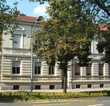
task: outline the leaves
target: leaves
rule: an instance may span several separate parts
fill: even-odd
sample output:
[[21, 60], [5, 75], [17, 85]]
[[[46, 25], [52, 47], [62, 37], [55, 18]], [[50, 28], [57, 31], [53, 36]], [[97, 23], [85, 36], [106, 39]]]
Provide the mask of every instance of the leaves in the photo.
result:
[[[7, 29], [12, 33], [14, 30], [16, 26], [15, 24], [16, 20], [17, 15], [18, 17], [19, 12], [17, 10], [16, 6], [15, 7], [13, 8], [9, 8], [11, 7], [7, 4], [6, 0], [0, 0], [0, 48], [1, 50], [2, 40], [2, 36], [3, 30], [7, 30]], [[15, 6], [16, 4], [15, 2]]]
[[53, 1], [49, 1], [49, 5], [48, 12], [50, 14], [51, 18], [45, 21], [46, 20], [41, 21], [40, 24], [40, 30], [39, 32], [35, 34], [35, 38], [36, 42], [34, 46], [37, 54], [38, 55], [43, 58], [47, 60], [47, 62], [51, 64], [51, 62], [60, 61], [60, 63], [67, 62], [74, 58], [74, 56], [78, 56], [81, 60], [81, 64], [82, 63], [84, 59], [84, 62], [88, 62], [89, 61], [85, 61], [88, 57], [90, 49], [90, 42], [94, 35], [96, 28], [96, 27], [93, 21], [92, 22], [92, 17], [89, 16], [89, 14], [84, 12], [82, 7], [79, 1], [67, 0], [51, 0]]

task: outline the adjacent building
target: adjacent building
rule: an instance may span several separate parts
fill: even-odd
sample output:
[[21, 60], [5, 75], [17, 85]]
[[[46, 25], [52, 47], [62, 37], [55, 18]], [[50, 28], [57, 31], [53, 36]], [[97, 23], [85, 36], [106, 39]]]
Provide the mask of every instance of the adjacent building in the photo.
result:
[[[55, 67], [47, 66], [46, 61], [42, 61], [37, 58], [32, 52], [32, 44], [33, 40], [32, 36], [33, 32], [39, 31], [38, 30], [39, 26], [37, 22], [39, 18], [27, 16], [18, 16], [17, 21], [17, 25], [19, 26], [13, 34], [7, 31], [4, 31], [3, 33], [2, 50], [1, 54], [0, 79], [0, 89], [1, 91], [8, 90], [19, 90], [28, 91], [33, 89], [34, 90], [39, 90], [58, 89], [62, 89], [61, 71], [58, 66], [58, 64], [56, 61]], [[75, 58], [71, 61], [68, 64], [68, 89], [90, 89], [95, 88], [102, 89], [110, 89], [110, 72], [109, 65], [108, 63], [104, 63], [100, 61], [104, 54], [99, 54], [96, 47], [97, 43], [94, 39], [91, 43], [91, 53], [90, 58], [92, 58], [92, 60], [89, 66], [87, 67], [79, 67], [77, 58]]]

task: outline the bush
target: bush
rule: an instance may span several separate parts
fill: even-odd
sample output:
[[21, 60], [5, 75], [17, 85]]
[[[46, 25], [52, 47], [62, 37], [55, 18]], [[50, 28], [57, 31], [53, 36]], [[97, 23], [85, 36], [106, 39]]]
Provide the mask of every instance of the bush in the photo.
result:
[[9, 99], [10, 100], [12, 101], [10, 102], [16, 101], [20, 101], [18, 100], [22, 101], [26, 101], [40, 99], [65, 99], [79, 97], [85, 97], [94, 96], [92, 97], [101, 96], [110, 96], [110, 91], [96, 91], [94, 92], [70, 92], [66, 93], [60, 92], [52, 92], [54, 93], [50, 92], [52, 93], [48, 92], [50, 93], [43, 92], [37, 93], [39, 92], [1, 92], [0, 95], [0, 101], [4, 101]]

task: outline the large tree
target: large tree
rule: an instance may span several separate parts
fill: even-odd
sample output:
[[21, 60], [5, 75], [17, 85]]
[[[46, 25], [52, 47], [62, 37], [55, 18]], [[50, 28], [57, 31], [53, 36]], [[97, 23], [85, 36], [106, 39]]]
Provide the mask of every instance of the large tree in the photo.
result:
[[82, 66], [86, 66], [88, 62], [89, 61], [88, 56], [90, 53], [90, 43], [93, 36], [95, 32], [95, 28], [96, 28], [93, 20], [92, 19], [91, 15], [87, 13], [82, 4], [79, 0], [50, 0], [49, 3], [48, 13], [50, 16], [50, 18], [46, 21], [41, 21], [40, 24], [40, 28], [39, 32], [35, 34], [35, 42], [34, 49], [37, 54], [37, 55], [46, 60], [49, 65], [54, 65], [57, 60], [59, 62], [59, 66], [62, 70], [62, 77], [64, 92], [66, 92], [67, 88], [67, 74], [68, 62], [76, 56], [79, 58], [79, 64]]
[[[109, 16], [110, 14], [110, 1], [108, 0], [75, 0], [78, 1], [83, 2], [87, 3], [87, 2], [92, 4], [92, 5], [96, 6], [107, 13]], [[46, 1], [47, 2], [52, 0], [29, 0], [32, 1], [36, 1], [41, 3], [41, 4], [45, 2]]]
[[10, 29], [8, 30], [13, 31], [13, 29], [15, 26], [15, 24], [16, 18], [19, 12], [18, 12], [16, 7], [16, 3], [14, 3], [14, 7], [12, 8], [8, 5], [6, 0], [0, 0], [0, 46], [1, 48], [2, 36], [3, 30]]

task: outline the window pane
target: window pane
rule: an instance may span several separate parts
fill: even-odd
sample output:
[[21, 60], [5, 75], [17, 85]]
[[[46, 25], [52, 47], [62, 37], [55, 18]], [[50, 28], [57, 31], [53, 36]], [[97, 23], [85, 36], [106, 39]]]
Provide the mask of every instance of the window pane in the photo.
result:
[[104, 84], [100, 84], [100, 88], [103, 88], [104, 86]]
[[55, 66], [51, 65], [49, 67], [49, 74], [54, 74], [54, 67]]
[[76, 88], [80, 88], [80, 85], [78, 84], [77, 83]]
[[75, 75], [78, 75], [79, 77], [80, 73], [80, 66], [77, 64], [75, 64]]
[[20, 48], [21, 46], [21, 35], [19, 34], [14, 34], [13, 37], [13, 48]]
[[49, 89], [55, 89], [55, 85], [51, 85], [50, 84]]
[[39, 62], [35, 62], [35, 68], [34, 73], [37, 74], [41, 74], [41, 63]]
[[13, 90], [19, 90], [19, 85], [13, 85]]
[[88, 84], [88, 88], [91, 88], [91, 84]]
[[12, 64], [12, 74], [20, 74], [20, 62], [16, 61], [15, 60]]
[[103, 64], [99, 64], [99, 75], [102, 76], [103, 74]]
[[39, 85], [35, 85], [35, 89], [41, 89], [41, 86]]

